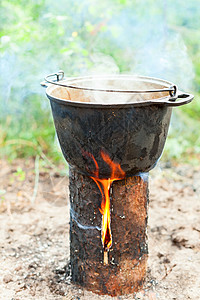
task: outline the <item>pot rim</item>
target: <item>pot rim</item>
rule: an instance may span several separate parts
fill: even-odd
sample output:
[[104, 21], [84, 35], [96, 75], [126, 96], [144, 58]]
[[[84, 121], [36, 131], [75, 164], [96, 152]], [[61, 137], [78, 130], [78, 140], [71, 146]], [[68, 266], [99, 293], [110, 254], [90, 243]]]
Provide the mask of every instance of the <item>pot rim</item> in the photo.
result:
[[[46, 94], [48, 98], [52, 101], [57, 102], [61, 104], [73, 106], [77, 107], [92, 108], [122, 108], [147, 106], [156, 104], [159, 105], [177, 106], [188, 103], [192, 100], [184, 100], [184, 104], [182, 101], [174, 102], [181, 93], [173, 83], [159, 78], [145, 76], [133, 75], [129, 75], [119, 74], [115, 75], [111, 74], [111, 75], [94, 75], [87, 76], [73, 77], [58, 81], [53, 82], [47, 84]], [[68, 99], [63, 99], [52, 95], [52, 91], [60, 87], [65, 87], [68, 89], [75, 89], [86, 90], [90, 92], [109, 93], [131, 94], [133, 93], [140, 94], [151, 93], [155, 93], [175, 91], [176, 95], [172, 97], [170, 94], [168, 96], [162, 97], [155, 99], [144, 100], [138, 102], [132, 101], [121, 103], [103, 103], [87, 102], [75, 101]], [[97, 79], [103, 80], [102, 79], [106, 80], [107, 79], [111, 80], [118, 79], [122, 79], [139, 81], [145, 83], [153, 83], [165, 88], [160, 89], [144, 90], [137, 90], [133, 91], [127, 90], [107, 90], [75, 86], [72, 85], [73, 83], [82, 82], [90, 80], [99, 80]], [[48, 76], [58, 76], [58, 74], [65, 74], [63, 73], [57, 73]]]

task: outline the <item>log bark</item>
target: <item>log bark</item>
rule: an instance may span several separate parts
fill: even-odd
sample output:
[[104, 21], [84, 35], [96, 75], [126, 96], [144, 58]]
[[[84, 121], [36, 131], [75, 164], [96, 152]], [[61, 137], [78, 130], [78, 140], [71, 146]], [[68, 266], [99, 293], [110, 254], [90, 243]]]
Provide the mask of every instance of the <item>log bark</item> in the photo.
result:
[[104, 253], [101, 241], [101, 224], [102, 216], [99, 210], [101, 203], [101, 195], [96, 184], [92, 179], [77, 172], [71, 169], [70, 174], [70, 251], [71, 279], [73, 283], [80, 285], [93, 292], [99, 294], [105, 294], [113, 296], [128, 294], [133, 293], [141, 289], [145, 280], [148, 252], [146, 228], [147, 228], [148, 185], [148, 178], [143, 176], [133, 176], [113, 183], [110, 193], [111, 201], [111, 228], [113, 244], [108, 254], [108, 264], [104, 265]]

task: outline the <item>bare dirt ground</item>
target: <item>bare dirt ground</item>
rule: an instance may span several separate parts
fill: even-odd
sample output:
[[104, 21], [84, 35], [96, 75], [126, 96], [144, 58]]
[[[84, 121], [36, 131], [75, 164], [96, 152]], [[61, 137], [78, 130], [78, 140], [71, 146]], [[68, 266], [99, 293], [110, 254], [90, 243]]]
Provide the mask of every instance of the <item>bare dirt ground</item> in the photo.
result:
[[0, 245], [1, 253], [0, 258], [1, 262], [0, 275], [0, 299], [6, 300], [43, 299], [79, 300], [129, 299], [154, 300], [189, 299], [196, 300], [200, 299], [200, 166], [192, 167], [188, 165], [183, 165], [170, 168], [157, 168], [150, 172], [150, 198], [148, 231], [149, 239], [149, 255], [148, 274], [145, 285], [144, 290], [136, 295], [130, 295], [113, 298], [105, 296], [98, 296], [81, 288], [75, 286], [70, 283], [70, 278], [66, 272], [69, 259], [69, 217], [68, 180], [67, 176], [62, 176], [52, 168], [46, 169], [40, 167], [39, 182], [35, 181], [34, 161], [17, 160], [10, 164], [5, 161], [0, 161]]

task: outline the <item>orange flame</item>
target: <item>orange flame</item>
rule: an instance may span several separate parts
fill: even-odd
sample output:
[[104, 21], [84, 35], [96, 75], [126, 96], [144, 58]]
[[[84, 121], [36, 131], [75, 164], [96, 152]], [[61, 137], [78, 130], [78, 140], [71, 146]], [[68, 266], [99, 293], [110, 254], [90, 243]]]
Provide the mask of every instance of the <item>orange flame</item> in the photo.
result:
[[104, 251], [107, 251], [112, 245], [112, 238], [110, 222], [111, 221], [110, 212], [110, 188], [113, 181], [123, 179], [125, 176], [125, 172], [121, 169], [120, 164], [113, 162], [110, 158], [105, 152], [101, 150], [101, 156], [104, 161], [110, 166], [111, 170], [111, 177], [108, 179], [100, 179], [99, 176], [99, 167], [97, 162], [92, 154], [88, 153], [87, 152], [88, 156], [92, 158], [95, 164], [96, 169], [94, 172], [94, 176], [96, 177], [90, 176], [94, 180], [98, 187], [101, 193], [102, 197], [101, 208], [99, 209], [102, 215], [102, 230], [101, 234], [102, 244], [104, 248]]

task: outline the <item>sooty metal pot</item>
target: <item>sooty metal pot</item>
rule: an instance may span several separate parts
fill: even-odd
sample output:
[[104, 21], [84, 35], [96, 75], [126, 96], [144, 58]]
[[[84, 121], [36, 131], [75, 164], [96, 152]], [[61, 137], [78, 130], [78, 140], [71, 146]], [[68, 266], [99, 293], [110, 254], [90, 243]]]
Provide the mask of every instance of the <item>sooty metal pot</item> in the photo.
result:
[[167, 81], [159, 79], [147, 77], [120, 75], [85, 77], [80, 77], [68, 79], [64, 79], [64, 74], [62, 71], [45, 77], [46, 93], [50, 101], [56, 130], [63, 154], [70, 166], [76, 168], [76, 170], [89, 176], [93, 176], [97, 166], [94, 162], [93, 156], [99, 166], [99, 178], [109, 178], [111, 174], [110, 166], [102, 159], [101, 154], [102, 149], [115, 162], [119, 163], [127, 176], [134, 175], [140, 172], [147, 172], [153, 168], [161, 155], [163, 150], [167, 135], [171, 116], [172, 107], [183, 105], [192, 101], [193, 95], [187, 94], [179, 91], [175, 85]]

